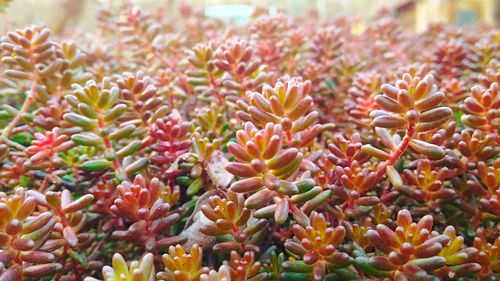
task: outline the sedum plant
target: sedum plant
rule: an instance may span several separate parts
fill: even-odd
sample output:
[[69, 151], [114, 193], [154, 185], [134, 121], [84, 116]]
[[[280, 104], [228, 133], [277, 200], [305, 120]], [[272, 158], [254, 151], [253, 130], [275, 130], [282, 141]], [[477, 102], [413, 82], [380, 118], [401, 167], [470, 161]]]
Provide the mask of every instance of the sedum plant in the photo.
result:
[[[124, 259], [120, 254], [117, 253], [113, 255], [112, 266], [104, 266], [102, 272], [103, 270], [103, 275], [104, 281], [149, 281], [154, 280], [155, 275], [153, 261], [153, 255], [150, 253], [145, 254], [140, 261], [132, 261], [129, 266]], [[98, 280], [94, 278], [88, 277], [84, 281], [93, 281]]]
[[[432, 231], [433, 219], [430, 215], [425, 216], [417, 223], [413, 223], [410, 213], [404, 209], [398, 213], [397, 226], [394, 231], [382, 224], [377, 225], [375, 229], [371, 229], [366, 233], [372, 245], [387, 255], [367, 258], [362, 256], [356, 258], [357, 267], [365, 267], [370, 270], [375, 277], [391, 277], [395, 279], [407, 278], [405, 279], [429, 278], [433, 275], [438, 276], [443, 273], [442, 278], [457, 278], [461, 274], [472, 274], [480, 270], [479, 264], [473, 263], [477, 250], [471, 247], [462, 247], [464, 238], [456, 235], [453, 225], [446, 227], [442, 234]], [[452, 274], [447, 273], [451, 266]]]
[[100, 88], [95, 81], [88, 81], [84, 87], [75, 84], [73, 95], [66, 95], [66, 102], [72, 107], [72, 112], [65, 114], [63, 119], [75, 126], [76, 133], [70, 137], [77, 145], [98, 147], [103, 151], [102, 158], [88, 160], [82, 164], [82, 169], [90, 171], [106, 169], [113, 167], [119, 179], [123, 180], [134, 173], [142, 166], [138, 160], [127, 167], [123, 167], [122, 161], [126, 157], [131, 155], [141, 148], [141, 142], [136, 139], [124, 145], [113, 145], [112, 141], [116, 142], [124, 138], [133, 137], [136, 132], [136, 125], [124, 125], [116, 127], [114, 123], [124, 114], [127, 109], [127, 105], [120, 102], [119, 97], [119, 90], [116, 86], [112, 86], [109, 79], [104, 79]]
[[[36, 212], [37, 203], [36, 198], [32, 196], [23, 188], [17, 188], [14, 194], [8, 196], [4, 193], [0, 193], [1, 226], [2, 225], [0, 232], [2, 250], [0, 254], [3, 271], [1, 277], [6, 280], [18, 280], [24, 278], [40, 277], [54, 274], [62, 270], [62, 265], [56, 261], [56, 256], [52, 253], [41, 248], [48, 242], [57, 222], [52, 213], [47, 211], [42, 213]], [[25, 263], [32, 264], [26, 267]]]
[[335, 251], [335, 247], [341, 243], [345, 236], [345, 229], [342, 225], [335, 228], [328, 227], [327, 222], [324, 216], [315, 212], [312, 212], [309, 219], [310, 223], [304, 227], [299, 224], [293, 225], [292, 230], [295, 239], [289, 240], [285, 243], [285, 247], [291, 254], [302, 258], [306, 266], [311, 268], [312, 276], [314, 280], [324, 280], [327, 270], [341, 268], [346, 266], [351, 262], [348, 254]]
[[[346, 17], [321, 19], [317, 10], [299, 18], [268, 7], [256, 7], [248, 21], [233, 25], [206, 16], [203, 8], [182, 2], [171, 4], [159, 3], [147, 12], [128, 3], [109, 2], [98, 9], [96, 32], [81, 33], [79, 29], [66, 25], [64, 35], [36, 25], [0, 33], [0, 281], [35, 280], [75, 281], [110, 280], [226, 281], [373, 280], [496, 280], [500, 275], [498, 224], [500, 220], [500, 154], [499, 30], [483, 25], [465, 30], [445, 23], [431, 24], [423, 33], [410, 33], [387, 11], [382, 11], [362, 29], [356, 19]], [[11, 11], [0, 1], [3, 15]]]
[[223, 238], [227, 242], [221, 242], [214, 246], [215, 251], [229, 252], [232, 250], [254, 250], [258, 249], [251, 239], [254, 234], [257, 234], [267, 226], [266, 219], [261, 219], [250, 225], [248, 221], [251, 217], [251, 210], [244, 206], [245, 200], [243, 195], [228, 191], [227, 198], [221, 198], [215, 194], [208, 199], [208, 204], [201, 206], [201, 211], [211, 222], [204, 225], [200, 228], [201, 232], [207, 235], [214, 236], [227, 236]]
[[133, 182], [126, 181], [117, 186], [118, 195], [110, 209], [112, 214], [131, 223], [127, 230], [115, 230], [112, 234], [112, 238], [133, 242], [143, 246], [148, 251], [154, 251], [159, 247], [164, 247], [182, 242], [182, 238], [176, 237], [164, 237], [164, 234], [168, 233], [169, 228], [179, 219], [179, 214], [170, 212], [170, 204], [175, 204], [176, 198], [171, 189], [164, 186], [157, 178], [153, 178], [149, 183], [142, 175], [137, 175]]
[[316, 124], [319, 115], [316, 111], [309, 112], [313, 104], [313, 101], [309, 94], [311, 90], [311, 85], [309, 81], [303, 82], [292, 79], [285, 84], [278, 82], [274, 88], [264, 87], [261, 94], [256, 92], [247, 94], [250, 105], [241, 100], [238, 104], [242, 111], [238, 111], [240, 119], [250, 121], [261, 128], [268, 123], [281, 124], [286, 137], [284, 141], [292, 146], [296, 147], [305, 146], [319, 133], [321, 126]]
[[189, 251], [185, 251], [180, 245], [175, 246], [170, 246], [167, 254], [162, 255], [162, 260], [165, 267], [164, 271], [158, 272], [157, 277], [160, 280], [175, 280], [173, 281], [182, 280], [199, 280], [200, 276], [207, 270], [201, 266], [203, 258], [203, 250], [195, 243]]

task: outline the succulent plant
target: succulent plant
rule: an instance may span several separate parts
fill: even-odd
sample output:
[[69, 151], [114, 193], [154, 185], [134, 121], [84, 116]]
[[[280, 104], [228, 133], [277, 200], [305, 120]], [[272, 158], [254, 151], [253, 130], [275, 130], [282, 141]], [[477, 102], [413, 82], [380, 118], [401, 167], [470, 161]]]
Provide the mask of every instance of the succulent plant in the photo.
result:
[[160, 280], [171, 280], [175, 281], [186, 280], [190, 281], [199, 280], [200, 276], [207, 270], [202, 268], [203, 252], [201, 248], [197, 245], [193, 245], [189, 252], [186, 252], [180, 244], [175, 246], [170, 246], [167, 254], [162, 255], [163, 263], [165, 267], [164, 271], [158, 272], [157, 277]]
[[112, 235], [113, 238], [127, 240], [141, 245], [148, 251], [152, 251], [160, 247], [166, 247], [180, 243], [183, 239], [175, 236], [169, 237], [165, 237], [161, 234], [167, 233], [169, 229], [179, 218], [179, 214], [170, 212], [171, 204], [175, 204], [176, 199], [170, 188], [166, 187], [155, 177], [149, 183], [142, 175], [137, 175], [133, 182], [126, 181], [117, 186], [118, 197], [110, 208], [111, 213], [118, 217], [125, 219], [131, 222], [130, 226], [125, 230], [115, 230]]
[[[125, 1], [99, 7], [96, 32], [84, 32], [69, 25], [52, 37], [50, 29], [36, 25], [3, 33], [0, 39], [0, 280], [131, 280], [208, 281], [391, 280], [493, 280], [500, 275], [498, 225], [500, 218], [500, 94], [500, 43], [497, 29], [484, 25], [464, 30], [445, 23], [433, 24], [420, 34], [408, 31], [385, 9], [360, 30], [357, 19], [346, 17], [320, 19], [318, 10], [298, 18], [278, 9], [257, 6], [247, 22], [234, 24], [207, 17], [202, 6], [154, 4], [159, 8], [143, 11]], [[0, 2], [2, 16], [10, 12], [7, 1]]]
[[336, 247], [341, 243], [345, 236], [345, 229], [342, 225], [334, 228], [329, 227], [324, 216], [313, 211], [309, 217], [310, 224], [303, 226], [296, 224], [292, 227], [295, 239], [285, 242], [286, 249], [303, 260], [306, 265], [312, 266], [312, 275], [315, 280], [323, 280], [328, 269], [333, 268], [339, 268], [348, 266], [350, 262], [350, 258], [348, 254], [336, 251]]
[[71, 106], [73, 111], [64, 115], [64, 119], [75, 126], [75, 134], [70, 137], [77, 145], [98, 147], [105, 152], [103, 158], [89, 160], [82, 164], [82, 169], [91, 171], [107, 169], [113, 166], [118, 177], [123, 180], [136, 171], [134, 166], [127, 168], [122, 165], [122, 159], [134, 153], [141, 148], [141, 144], [139, 140], [135, 140], [126, 144], [119, 149], [113, 146], [112, 142], [133, 136], [136, 129], [136, 125], [123, 125], [115, 128], [114, 124], [127, 109], [126, 104], [122, 103], [118, 100], [119, 96], [119, 91], [117, 87], [111, 85], [110, 79], [105, 79], [100, 89], [95, 81], [88, 81], [84, 87], [75, 84], [74, 95], [67, 95], [66, 100]]
[[490, 86], [489, 88], [485, 90], [478, 86], [471, 88], [471, 96], [466, 98], [462, 107], [462, 109], [465, 113], [462, 118], [462, 121], [466, 126], [488, 132], [498, 131], [498, 121], [499, 123], [498, 108], [500, 107], [499, 88], [498, 83], [494, 82]]
[[[0, 230], [1, 244], [1, 249], [0, 254], [3, 271], [0, 276], [2, 279], [11, 280], [19, 280], [22, 278], [39, 278], [43, 276], [54, 274], [62, 270], [62, 265], [58, 263], [54, 254], [42, 248], [49, 238], [57, 222], [51, 212], [47, 212], [39, 213], [35, 210], [37, 206], [37, 200], [32, 196], [30, 196], [26, 190], [22, 188], [17, 188], [12, 196], [8, 196], [4, 193], [0, 193], [1, 226]], [[26, 267], [25, 263], [32, 264]]]
[[[130, 280], [147, 281], [151, 281], [155, 279], [155, 273], [153, 260], [154, 258], [152, 254], [148, 253], [143, 256], [140, 261], [132, 261], [129, 266], [122, 256], [117, 253], [113, 255], [112, 262], [112, 266], [104, 266], [102, 270], [102, 274], [105, 281], [126, 281]], [[89, 277], [84, 280], [87, 281], [98, 280]]]
[[447, 273], [444, 277], [449, 278], [459, 277], [455, 274], [472, 274], [480, 270], [480, 266], [476, 264], [468, 265], [467, 263], [473, 261], [478, 251], [471, 247], [462, 249], [464, 238], [456, 235], [453, 226], [447, 226], [442, 235], [432, 230], [433, 222], [432, 216], [427, 215], [420, 219], [418, 223], [414, 223], [410, 214], [407, 210], [401, 210], [397, 217], [397, 226], [394, 231], [382, 224], [377, 225], [375, 229], [368, 230], [367, 234], [372, 245], [388, 256], [362, 257], [356, 258], [356, 265], [374, 271], [370, 274], [377, 277], [406, 278], [429, 278], [434, 274], [438, 275], [445, 271], [451, 271], [453, 274]]
[[313, 99], [309, 96], [311, 85], [309, 81], [303, 82], [299, 80], [291, 79], [285, 84], [278, 82], [274, 88], [264, 87], [261, 94], [256, 92], [251, 93], [247, 93], [248, 104], [240, 100], [238, 102], [239, 108], [243, 110], [238, 112], [239, 117], [243, 120], [250, 121], [262, 129], [267, 123], [280, 124], [285, 134], [284, 141], [292, 146], [297, 147], [306, 145], [314, 139], [320, 131], [321, 127], [317, 122], [319, 114], [315, 111], [309, 112], [313, 104]]
[[251, 215], [251, 210], [245, 207], [245, 199], [243, 195], [228, 191], [227, 198], [221, 198], [216, 195], [210, 196], [208, 200], [208, 204], [201, 206], [201, 211], [211, 222], [204, 225], [200, 228], [201, 232], [207, 235], [214, 236], [226, 236], [228, 241], [219, 243], [213, 247], [215, 251], [229, 252], [232, 250], [255, 250], [256, 248], [252, 243], [251, 239], [253, 235], [262, 230], [268, 225], [265, 219], [261, 219], [251, 224], [249, 222]]

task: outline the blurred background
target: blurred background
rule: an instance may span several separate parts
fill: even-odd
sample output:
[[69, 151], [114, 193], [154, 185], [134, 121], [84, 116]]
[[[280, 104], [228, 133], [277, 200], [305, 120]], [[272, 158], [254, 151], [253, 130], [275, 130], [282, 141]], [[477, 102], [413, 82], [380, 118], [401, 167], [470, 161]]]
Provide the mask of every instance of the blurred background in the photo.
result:
[[[498, 28], [500, 24], [500, 0], [252, 0], [127, 0], [146, 10], [157, 9], [161, 7], [165, 9], [166, 16], [170, 13], [177, 13], [183, 2], [199, 7], [205, 7], [205, 14], [212, 17], [244, 23], [250, 14], [254, 5], [263, 6], [287, 10], [289, 14], [298, 16], [305, 15], [307, 11], [316, 10], [321, 18], [343, 15], [359, 19], [359, 28], [363, 30], [365, 21], [374, 17], [381, 8], [386, 8], [400, 20], [405, 29], [419, 32], [424, 30], [429, 23], [438, 21], [452, 23], [462, 27], [471, 26], [482, 23]], [[7, 23], [9, 29], [22, 27], [34, 23], [40, 23], [48, 26], [57, 33], [62, 33], [68, 27], [76, 27], [91, 32], [95, 27], [96, 8], [101, 4], [118, 6], [126, 0], [0, 0], [0, 5], [2, 21], [0, 31], [7, 29]]]

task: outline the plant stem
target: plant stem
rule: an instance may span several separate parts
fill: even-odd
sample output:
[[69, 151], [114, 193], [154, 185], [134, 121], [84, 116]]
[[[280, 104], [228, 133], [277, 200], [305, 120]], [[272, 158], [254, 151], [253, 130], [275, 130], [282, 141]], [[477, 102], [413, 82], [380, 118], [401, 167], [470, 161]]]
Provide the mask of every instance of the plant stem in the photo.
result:
[[108, 231], [105, 236], [96, 244], [95, 244], [93, 248], [89, 251], [87, 256], [90, 258], [94, 255], [95, 252], [100, 250], [108, 238], [111, 236], [112, 232], [113, 231]]
[[208, 71], [208, 73], [209, 81], [211, 85], [214, 90], [215, 95], [216, 99], [219, 104], [224, 105], [224, 100], [219, 91], [219, 90], [212, 73]]
[[[54, 209], [57, 214], [60, 218], [61, 219], [61, 223], [63, 226], [63, 228], [67, 227], [71, 227], [68, 221], [62, 208], [60, 206]], [[66, 264], [67, 256], [68, 246], [69, 245], [65, 244], [62, 257], [63, 257], [63, 261], [62, 265], [63, 267], [61, 272], [57, 273], [57, 274], [54, 279], [57, 281], [59, 281], [62, 275], [62, 273]], [[62, 236], [63, 236], [62, 232], [61, 235]]]
[[162, 54], [158, 52], [150, 42], [146, 39], [144, 39], [145, 36], [143, 32], [140, 28], [137, 28], [136, 22], [135, 18], [132, 22], [133, 29], [135, 34], [139, 37], [141, 42], [153, 55], [156, 58], [166, 66], [169, 67], [174, 70], [175, 69], [175, 65], [173, 64], [165, 58]]
[[34, 96], [38, 82], [38, 77], [37, 72], [33, 72], [33, 79], [31, 85], [30, 92], [26, 98], [21, 108], [18, 112], [14, 118], [3, 131], [1, 137], [4, 143], [8, 138], [12, 130], [19, 122], [23, 116], [28, 110], [32, 103], [34, 99]]
[[42, 183], [39, 188], [39, 192], [42, 193], [44, 192], [49, 182], [49, 179], [53, 171], [53, 163], [54, 162], [50, 161], [50, 164], [47, 170], [44, 178]]
[[380, 166], [378, 170], [377, 171], [376, 182], [379, 182], [385, 174], [386, 172], [386, 167], [394, 165], [394, 164], [402, 155], [407, 149], [410, 141], [413, 137], [415, 133], [415, 128], [414, 130], [415, 125], [414, 123], [410, 123], [406, 131], [405, 137], [403, 139], [396, 150], [394, 151], [393, 152], [390, 159], [386, 160], [384, 164]]
[[76, 281], [81, 281], [82, 279], [81, 275], [80, 270], [78, 267], [78, 264], [74, 261], [76, 260], [72, 260], [73, 270], [74, 268], [74, 274]]
[[168, 92], [168, 97], [170, 110], [174, 109], [175, 108], [174, 97], [174, 93], [173, 89], [169, 89]]
[[59, 281], [60, 280], [62, 276], [62, 272], [63, 272], [66, 265], [67, 257], [66, 259], [68, 248], [65, 244], [62, 256], [63, 257], [62, 266], [62, 270], [56, 274], [56, 276], [54, 278], [55, 281]]
[[[122, 166], [119, 160], [115, 157], [112, 162], [115, 169], [118, 172], [121, 179], [124, 180], [127, 178]], [[101, 136], [105, 145], [106, 149], [108, 149], [114, 152], [114, 148], [112, 146], [110, 141], [107, 137]], [[104, 128], [104, 123], [101, 117], [98, 120], [98, 125], [100, 129]]]

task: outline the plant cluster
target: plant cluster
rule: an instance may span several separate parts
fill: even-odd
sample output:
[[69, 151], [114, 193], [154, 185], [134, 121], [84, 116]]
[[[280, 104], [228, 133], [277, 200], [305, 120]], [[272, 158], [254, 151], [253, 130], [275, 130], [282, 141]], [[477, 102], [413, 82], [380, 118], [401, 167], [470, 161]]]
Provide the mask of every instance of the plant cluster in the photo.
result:
[[214, 281], [383, 280], [495, 280], [500, 277], [500, 31], [482, 25], [470, 30], [436, 23], [420, 34], [408, 33], [386, 12], [377, 16], [362, 33], [353, 32], [356, 22], [349, 18], [321, 20], [313, 13], [303, 18], [293, 18], [280, 11], [274, 14], [263, 8], [256, 8], [248, 23], [234, 26], [205, 16], [200, 8], [181, 5], [181, 12], [166, 18], [163, 9], [147, 13], [125, 4], [119, 9], [104, 6], [98, 13], [99, 32], [80, 36], [77, 43], [51, 35], [49, 29], [36, 25], [9, 32], [0, 38], [0, 125], [0, 280]]

